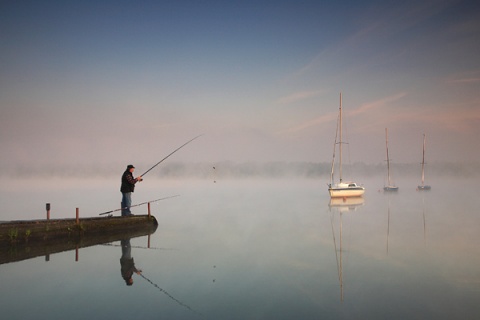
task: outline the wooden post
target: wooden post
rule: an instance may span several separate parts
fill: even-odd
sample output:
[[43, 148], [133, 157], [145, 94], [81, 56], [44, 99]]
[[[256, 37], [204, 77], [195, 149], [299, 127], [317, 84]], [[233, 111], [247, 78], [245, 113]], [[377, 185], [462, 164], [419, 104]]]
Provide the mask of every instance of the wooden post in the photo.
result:
[[76, 223], [78, 226], [79, 222], [79, 208], [76, 208]]
[[77, 244], [75, 252], [75, 261], [78, 262], [79, 258], [79, 248]]
[[47, 220], [50, 220], [50, 203], [46, 203]]
[[148, 218], [152, 217], [151, 216], [151, 209], [150, 202], [148, 202]]
[[151, 236], [152, 235], [148, 234], [148, 239], [147, 248], [151, 249], [150, 248], [150, 242]]

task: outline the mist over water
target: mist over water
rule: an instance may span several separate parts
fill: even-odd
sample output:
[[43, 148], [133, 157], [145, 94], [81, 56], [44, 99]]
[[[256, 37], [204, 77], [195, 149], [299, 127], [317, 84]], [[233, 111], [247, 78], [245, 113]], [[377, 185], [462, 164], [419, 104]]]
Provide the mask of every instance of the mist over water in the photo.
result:
[[[53, 213], [59, 218], [72, 217], [75, 213], [75, 208], [80, 208], [81, 217], [95, 216], [99, 213], [119, 208], [120, 204], [120, 176], [125, 168], [113, 166], [79, 167], [68, 167], [19, 168], [2, 171], [0, 191], [3, 195], [0, 199], [1, 210], [0, 221], [24, 219], [40, 219], [45, 217], [45, 203], [51, 203]], [[182, 195], [193, 186], [218, 184], [217, 190], [226, 182], [243, 181], [247, 188], [256, 184], [258, 180], [270, 181], [273, 185], [287, 183], [292, 180], [304, 180], [319, 184], [318, 188], [321, 193], [330, 179], [331, 163], [299, 162], [259, 162], [237, 163], [229, 161], [216, 163], [195, 163], [169, 162], [157, 168], [144, 177], [144, 182], [137, 184], [133, 199], [134, 204], [174, 195]], [[452, 180], [470, 180], [476, 177], [480, 171], [480, 164], [435, 163], [427, 165], [426, 174], [426, 184], [441, 185], [450, 185]], [[351, 165], [344, 165], [344, 180], [351, 180], [364, 185], [367, 190], [366, 197], [373, 192], [378, 192], [386, 183], [386, 171], [385, 164], [372, 164], [356, 163]], [[417, 164], [395, 164], [391, 170], [392, 180], [402, 191], [406, 188], [413, 188], [421, 183], [421, 166]], [[134, 175], [140, 175], [147, 166], [139, 164]], [[173, 199], [154, 204], [160, 206], [168, 202], [180, 200]]]
[[[329, 177], [331, 169], [331, 162], [287, 162], [283, 161], [261, 162], [236, 162], [232, 161], [210, 162], [185, 162], [169, 161], [151, 171], [146, 178], [179, 179], [210, 179], [214, 177], [220, 179], [269, 178], [316, 178]], [[79, 165], [47, 165], [37, 166], [33, 164], [28, 166], [22, 165], [5, 165], [0, 173], [0, 179], [21, 179], [38, 178], [42, 179], [63, 178], [83, 178], [111, 179], [120, 175], [125, 169], [127, 164], [112, 163], [108, 165], [103, 164]], [[457, 162], [433, 162], [426, 165], [427, 177], [474, 177], [480, 174], [480, 163], [476, 162], [461, 163]], [[344, 173], [360, 177], [382, 176], [386, 174], [386, 163], [369, 163], [358, 162], [351, 164], [343, 164]], [[395, 163], [391, 165], [392, 177], [409, 176], [421, 176], [421, 163]], [[135, 163], [137, 176], [141, 174], [151, 167], [152, 163]]]

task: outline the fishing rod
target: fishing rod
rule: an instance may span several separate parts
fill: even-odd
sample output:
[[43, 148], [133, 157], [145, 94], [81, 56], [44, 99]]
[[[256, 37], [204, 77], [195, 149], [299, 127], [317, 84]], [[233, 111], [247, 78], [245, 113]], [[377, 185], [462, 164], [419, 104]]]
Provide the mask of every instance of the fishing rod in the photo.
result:
[[[181, 195], [172, 195], [174, 196], [170, 196], [154, 200], [150, 201], [148, 201], [138, 204], [130, 206], [131, 209], [131, 207], [135, 207], [149, 203], [151, 203], [163, 200], [180, 196]], [[103, 215], [111, 213], [122, 210], [129, 208], [129, 207], [123, 207], [118, 209], [117, 209], [101, 213], [98, 215]]]
[[154, 168], [165, 160], [179, 150], [189, 143], [203, 135], [204, 134], [201, 134], [188, 141], [176, 149], [168, 155], [153, 166], [140, 176], [142, 177]]

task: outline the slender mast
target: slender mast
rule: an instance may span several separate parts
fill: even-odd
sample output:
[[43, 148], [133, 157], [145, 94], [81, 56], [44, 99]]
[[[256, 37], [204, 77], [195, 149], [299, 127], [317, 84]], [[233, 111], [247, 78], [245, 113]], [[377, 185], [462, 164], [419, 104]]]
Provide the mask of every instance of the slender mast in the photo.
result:
[[390, 173], [389, 160], [388, 143], [388, 128], [385, 128], [386, 140], [386, 150], [387, 162], [387, 166], [388, 182], [388, 186], [390, 186], [391, 185], [390, 180]]
[[342, 95], [340, 92], [340, 98], [339, 117], [339, 129], [340, 133], [339, 146], [339, 181], [342, 182]]
[[424, 185], [424, 170], [425, 160], [424, 162], [425, 156], [425, 148], [426, 140], [426, 136], [427, 135], [423, 134], [424, 137], [423, 142], [423, 146], [422, 163], [422, 188]]
[[336, 146], [337, 142], [338, 128], [338, 118], [337, 120], [337, 125], [335, 137], [333, 151], [332, 163], [331, 168], [330, 184], [330, 188], [333, 184], [334, 180], [334, 168], [335, 162]]

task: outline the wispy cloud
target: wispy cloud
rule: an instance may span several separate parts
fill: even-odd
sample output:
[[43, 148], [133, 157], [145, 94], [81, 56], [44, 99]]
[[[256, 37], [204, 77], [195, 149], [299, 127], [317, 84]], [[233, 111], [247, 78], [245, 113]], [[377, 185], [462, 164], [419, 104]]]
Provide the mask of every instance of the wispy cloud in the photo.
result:
[[463, 79], [456, 79], [448, 81], [450, 83], [471, 83], [480, 82], [480, 78], [465, 78]]
[[278, 133], [292, 133], [300, 131], [306, 129], [310, 127], [316, 126], [323, 123], [327, 123], [332, 121], [336, 119], [338, 114], [334, 113], [330, 113], [325, 115], [324, 115], [304, 122], [295, 126], [289, 128]]
[[474, 132], [480, 125], [480, 110], [476, 109], [472, 109], [468, 110], [462, 109], [464, 110], [450, 110], [436, 114], [426, 113], [423, 114], [421, 120], [430, 123], [435, 126], [450, 130], [450, 131], [466, 133], [470, 132]]
[[361, 106], [356, 109], [350, 110], [347, 115], [351, 115], [351, 116], [360, 114], [374, 110], [380, 108], [385, 107], [394, 102], [406, 96], [407, 94], [406, 92], [402, 92], [391, 96], [374, 101], [363, 104]]
[[[348, 116], [353, 116], [373, 111], [373, 110], [386, 107], [391, 103], [396, 101], [402, 98], [408, 94], [406, 92], [402, 92], [382, 99], [367, 103], [363, 104], [356, 109], [350, 110], [347, 113]], [[332, 112], [327, 114], [308, 120], [297, 125], [280, 132], [281, 133], [292, 133], [304, 130], [311, 127], [320, 125], [321, 124], [336, 121], [338, 114], [337, 112]]]
[[[445, 131], [460, 133], [475, 133], [480, 125], [480, 109], [475, 107], [458, 105], [456, 108], [448, 108], [440, 111], [436, 106], [431, 106], [420, 108], [414, 108], [417, 110], [404, 111], [393, 115], [389, 121], [398, 124], [406, 123], [411, 125], [418, 122], [422, 127], [439, 128]], [[479, 105], [480, 101], [476, 102], [473, 103]]]
[[325, 92], [321, 90], [318, 90], [314, 91], [303, 91], [295, 92], [287, 96], [279, 98], [276, 103], [283, 104], [288, 104], [307, 99], [318, 96], [319, 95]]
[[467, 83], [465, 84], [480, 82], [480, 72], [479, 70], [475, 70], [473, 71], [465, 72], [457, 74], [450, 75], [445, 81], [447, 83], [460, 84]]
[[[353, 63], [352, 60], [361, 65], [368, 63], [379, 64], [378, 60], [387, 59], [391, 60], [401, 47], [399, 46], [385, 56], [385, 51], [379, 50], [372, 51], [363, 61], [357, 57], [353, 60], [348, 56], [353, 52], [370, 50], [364, 45], [374, 42], [375, 39], [382, 38], [392, 38], [409, 30], [429, 19], [433, 16], [446, 9], [458, 0], [444, 0], [446, 1], [421, 2], [410, 4], [399, 2], [394, 6], [389, 5], [369, 7], [358, 13], [356, 23], [359, 27], [352, 33], [327, 47], [323, 48], [312, 60], [297, 71], [294, 76], [302, 76], [325, 65], [329, 65], [342, 57], [347, 62]], [[399, 53], [407, 52], [406, 49]], [[349, 67], [355, 68], [354, 64]]]

